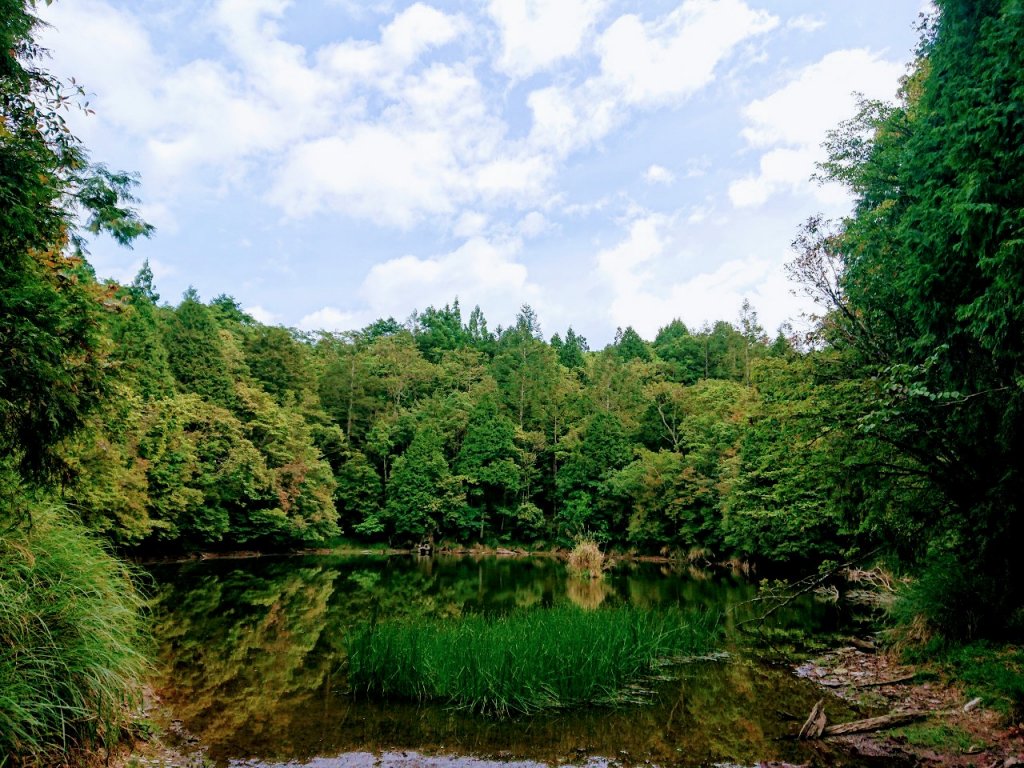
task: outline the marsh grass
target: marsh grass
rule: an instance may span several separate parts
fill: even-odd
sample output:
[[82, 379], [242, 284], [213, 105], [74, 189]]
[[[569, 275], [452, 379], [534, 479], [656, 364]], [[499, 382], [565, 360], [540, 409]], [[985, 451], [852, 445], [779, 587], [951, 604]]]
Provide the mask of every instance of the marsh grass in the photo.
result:
[[5, 529], [0, 539], [0, 765], [64, 763], [70, 751], [111, 745], [118, 740], [129, 723], [132, 707], [139, 702], [141, 681], [147, 669], [141, 601], [136, 592], [130, 572], [60, 508], [34, 509], [29, 522]]
[[644, 689], [664, 666], [710, 653], [718, 636], [717, 620], [709, 614], [673, 610], [657, 612], [624, 607], [586, 612], [571, 606], [552, 609], [521, 611], [498, 617], [472, 616], [449, 620], [368, 622], [355, 630], [348, 639], [349, 682], [354, 693], [425, 701], [436, 700], [455, 707], [502, 716], [587, 704], [612, 705], [646, 700], [650, 692]]

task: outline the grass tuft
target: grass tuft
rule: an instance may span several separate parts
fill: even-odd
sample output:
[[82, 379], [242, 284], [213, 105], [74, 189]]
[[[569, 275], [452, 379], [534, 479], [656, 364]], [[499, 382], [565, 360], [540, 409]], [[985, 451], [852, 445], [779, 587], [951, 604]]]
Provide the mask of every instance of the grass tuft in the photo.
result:
[[602, 576], [606, 565], [605, 556], [596, 542], [590, 539], [580, 538], [568, 556], [567, 568], [570, 572], [583, 578], [597, 579]]
[[140, 598], [136, 594], [130, 572], [60, 508], [42, 508], [34, 511], [29, 522], [5, 530], [0, 539], [0, 756], [6, 755], [14, 766], [63, 761], [72, 750], [114, 745], [130, 722], [131, 708], [140, 701], [140, 682], [148, 666], [142, 649], [145, 637]]
[[353, 631], [348, 642], [349, 681], [354, 693], [419, 700], [439, 700], [451, 706], [502, 716], [587, 704], [620, 704], [645, 700], [649, 692], [641, 688], [664, 666], [710, 653], [718, 635], [717, 621], [708, 614], [675, 610], [656, 612], [627, 607], [586, 612], [572, 606], [543, 610], [521, 611], [498, 617], [470, 616], [458, 619], [367, 623]]

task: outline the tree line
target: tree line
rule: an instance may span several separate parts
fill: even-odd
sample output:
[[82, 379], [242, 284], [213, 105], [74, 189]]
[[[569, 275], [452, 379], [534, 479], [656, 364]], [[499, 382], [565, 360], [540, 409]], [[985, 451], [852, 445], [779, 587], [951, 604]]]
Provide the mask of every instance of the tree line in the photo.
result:
[[290, 547], [323, 544], [340, 536], [401, 545], [428, 539], [462, 544], [510, 542], [564, 546], [582, 535], [641, 551], [676, 550], [695, 556], [815, 557], [810, 541], [762, 552], [750, 520], [762, 514], [751, 506], [743, 449], [763, 405], [757, 385], [770, 371], [789, 370], [804, 358], [782, 334], [769, 341], [748, 303], [735, 324], [722, 321], [693, 333], [676, 319], [649, 343], [628, 327], [605, 349], [594, 352], [573, 328], [544, 340], [536, 313], [525, 305], [511, 326], [491, 331], [479, 307], [463, 318], [459, 302], [415, 312], [405, 323], [383, 318], [358, 331], [304, 333], [257, 322], [226, 295], [205, 303], [190, 289], [176, 306], [160, 305], [147, 264], [130, 286], [110, 286], [110, 307], [99, 316], [115, 395], [55, 450], [64, 475], [63, 496], [88, 524], [126, 548]]

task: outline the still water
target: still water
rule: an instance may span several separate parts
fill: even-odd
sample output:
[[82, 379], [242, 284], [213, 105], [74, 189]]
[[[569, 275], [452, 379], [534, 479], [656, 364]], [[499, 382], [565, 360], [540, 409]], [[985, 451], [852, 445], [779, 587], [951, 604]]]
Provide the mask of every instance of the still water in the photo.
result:
[[[159, 644], [159, 678], [155, 687], [172, 715], [208, 749], [206, 756], [220, 766], [235, 764], [311, 763], [315, 766], [475, 766], [490, 760], [606, 765], [610, 763], [694, 766], [721, 764], [751, 765], [767, 759], [832, 764], [840, 759], [794, 741], [791, 736], [820, 694], [809, 682], [797, 679], [777, 652], [778, 644], [843, 631], [845, 619], [832, 606], [809, 597], [774, 613], [771, 626], [757, 634], [741, 631], [738, 624], [764, 607], [752, 602], [757, 589], [738, 575], [648, 564], [620, 565], [603, 581], [590, 582], [567, 576], [563, 563], [552, 559], [301, 556], [297, 557], [212, 560], [150, 567], [154, 582], [156, 631]], [[728, 658], [677, 667], [671, 681], [657, 685], [650, 704], [616, 708], [589, 708], [501, 720], [435, 706], [356, 699], [347, 690], [344, 649], [348, 630], [369, 617], [455, 617], [471, 613], [537, 609], [570, 603], [591, 611], [616, 605], [704, 607], [721, 613]], [[829, 705], [832, 717], [850, 716], [837, 705]]]

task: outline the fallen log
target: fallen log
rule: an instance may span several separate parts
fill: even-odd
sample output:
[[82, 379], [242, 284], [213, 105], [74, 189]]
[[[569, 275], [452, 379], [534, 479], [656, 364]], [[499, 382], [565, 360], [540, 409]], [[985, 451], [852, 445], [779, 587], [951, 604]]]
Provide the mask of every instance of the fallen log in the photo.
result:
[[947, 716], [957, 714], [959, 710], [919, 711], [899, 712], [843, 723], [828, 725], [826, 715], [823, 708], [824, 700], [819, 700], [813, 707], [809, 716], [798, 734], [798, 739], [807, 740], [878, 731], [898, 727], [934, 716]]
[[895, 713], [844, 723], [832, 725], [825, 727], [822, 732], [822, 737], [838, 736], [877, 731], [897, 727], [924, 719], [932, 715], [941, 713], [925, 711], [916, 711], [912, 712]]

